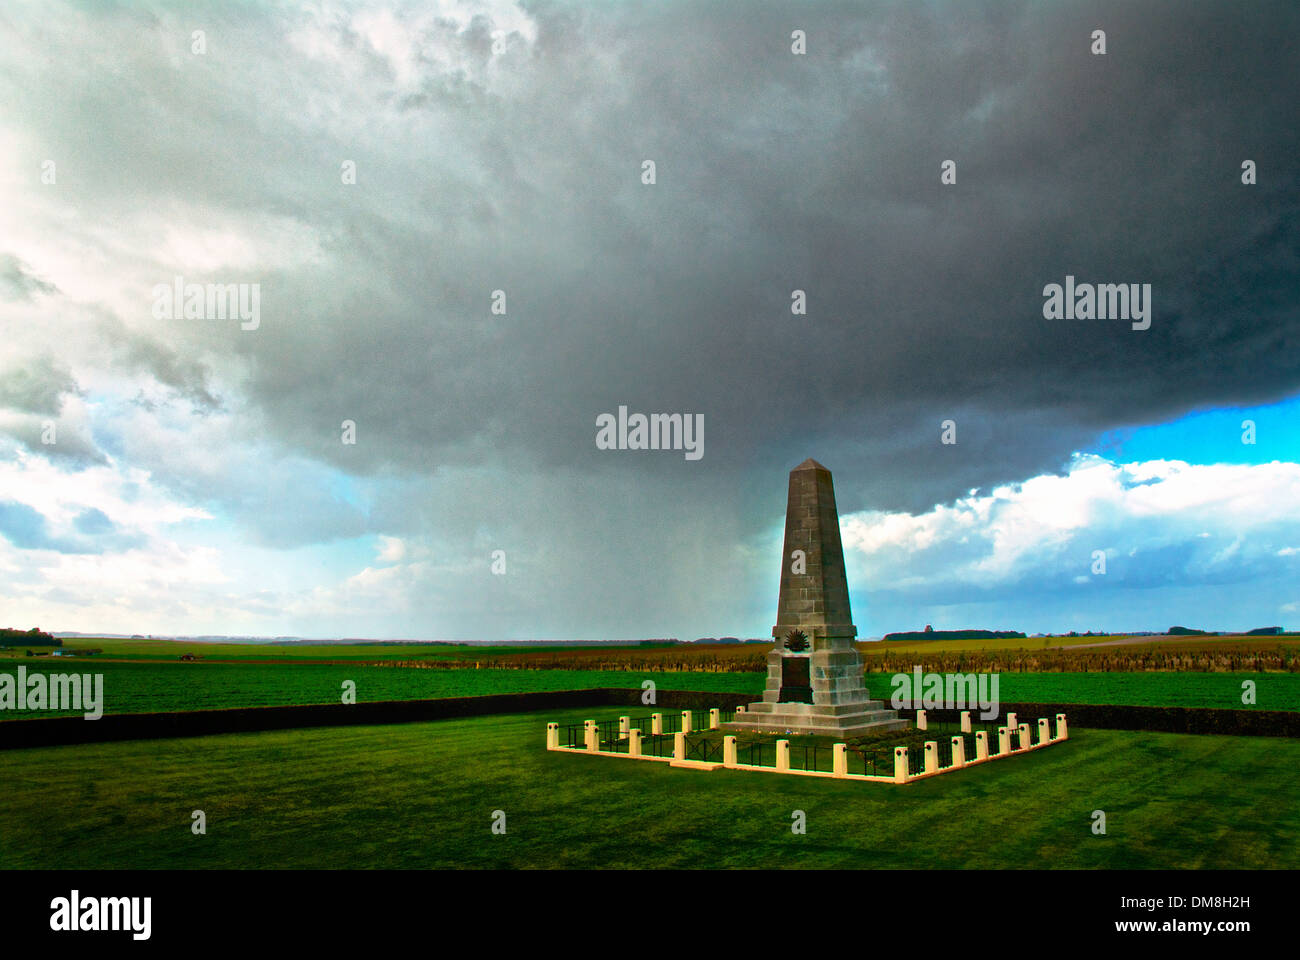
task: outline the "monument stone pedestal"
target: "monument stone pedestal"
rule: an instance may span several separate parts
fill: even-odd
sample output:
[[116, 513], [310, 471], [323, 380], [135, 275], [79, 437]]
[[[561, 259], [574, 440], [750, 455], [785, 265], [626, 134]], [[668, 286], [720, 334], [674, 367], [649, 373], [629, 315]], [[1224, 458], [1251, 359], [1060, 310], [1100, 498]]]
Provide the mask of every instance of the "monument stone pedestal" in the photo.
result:
[[729, 729], [753, 732], [821, 735], [844, 738], [907, 728], [909, 723], [881, 701], [871, 700], [863, 682], [863, 665], [855, 644], [856, 628], [852, 622], [831, 472], [811, 458], [791, 471], [790, 477], [777, 623], [772, 630], [778, 644], [768, 654], [768, 678], [762, 700], [749, 705], [740, 719], [725, 725]]

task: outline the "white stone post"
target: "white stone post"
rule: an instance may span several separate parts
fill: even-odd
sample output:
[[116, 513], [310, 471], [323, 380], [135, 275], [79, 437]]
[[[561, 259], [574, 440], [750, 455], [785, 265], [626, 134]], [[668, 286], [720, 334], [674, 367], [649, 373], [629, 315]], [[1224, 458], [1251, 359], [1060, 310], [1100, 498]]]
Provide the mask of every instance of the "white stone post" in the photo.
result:
[[923, 708], [916, 711], [916, 728], [919, 730], [924, 730], [928, 729], [926, 712]]
[[1046, 746], [1050, 741], [1050, 735], [1049, 722], [1047, 718], [1040, 718], [1038, 721], [1038, 746]]
[[924, 768], [926, 773], [936, 773], [938, 770], [937, 741], [926, 741], [924, 744]]
[[970, 711], [962, 711], [960, 715], [960, 728], [961, 732], [966, 733], [972, 732], [972, 728]]
[[788, 772], [790, 768], [790, 745], [788, 740], [778, 740], [776, 744], [776, 770]]
[[894, 783], [905, 783], [909, 778], [909, 767], [908, 752], [906, 747], [895, 747]]
[[559, 723], [547, 723], [547, 750], [556, 750], [559, 746], [559, 735], [558, 731]]
[[1068, 739], [1068, 732], [1066, 716], [1063, 712], [1056, 715], [1057, 723], [1057, 728], [1056, 739], [1060, 740], [1064, 740]]
[[642, 757], [642, 746], [641, 742], [642, 734], [640, 729], [629, 730], [628, 741], [628, 757]]
[[652, 735], [663, 735], [663, 721], [661, 713], [654, 713], [651, 718], [652, 720]]
[[686, 748], [685, 733], [681, 732], [674, 733], [674, 760], [679, 761], [686, 761]]
[[1016, 713], [1012, 712], [1007, 714], [1006, 719], [1006, 724], [1008, 729], [1013, 731], [1018, 729], [1017, 717]]
[[982, 730], [975, 733], [976, 747], [976, 761], [983, 761], [988, 759], [988, 747], [987, 732]]
[[1019, 725], [1019, 749], [1024, 750], [1030, 748], [1030, 726], [1027, 722]]
[[965, 766], [964, 745], [964, 736], [955, 736], [951, 738], [952, 752], [952, 768], [960, 768]]
[[630, 729], [630, 717], [624, 716], [619, 717], [619, 731], [620, 739], [626, 739]]
[[833, 747], [833, 774], [837, 777], [845, 777], [848, 775], [847, 764], [847, 745], [843, 743], [836, 743]]
[[733, 768], [738, 766], [737, 736], [731, 735], [726, 735], [723, 741], [723, 762], [724, 766]]
[[998, 728], [998, 756], [1004, 756], [1010, 752], [1010, 740], [1009, 729], [1003, 725]]
[[685, 734], [689, 734], [692, 732], [691, 721], [691, 710], [684, 710], [682, 713], [681, 732]]
[[720, 728], [720, 708], [711, 708], [709, 712], [709, 727], [712, 731]]
[[594, 723], [589, 721], [585, 731], [585, 743], [587, 752], [599, 752], [599, 732]]

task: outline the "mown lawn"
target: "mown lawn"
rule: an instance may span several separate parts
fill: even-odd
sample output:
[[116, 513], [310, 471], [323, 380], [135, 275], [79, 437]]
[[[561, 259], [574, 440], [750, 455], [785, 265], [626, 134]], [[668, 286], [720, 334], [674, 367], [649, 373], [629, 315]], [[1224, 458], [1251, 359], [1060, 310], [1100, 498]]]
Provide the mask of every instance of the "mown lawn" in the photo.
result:
[[[5, 788], [0, 798], [0, 868], [488, 868], [492, 867], [737, 868], [1067, 867], [1074, 868], [1296, 868], [1300, 863], [1300, 740], [1072, 730], [1068, 743], [902, 787], [728, 771], [688, 772], [653, 763], [548, 753], [543, 748], [545, 722], [583, 720], [590, 710], [402, 724], [8, 751], [4, 754]], [[191, 813], [199, 808], [207, 815], [207, 835], [191, 834]], [[805, 811], [808, 833], [796, 836], [790, 829], [793, 810]], [[1092, 834], [1092, 813], [1100, 808], [1107, 816], [1106, 836]], [[506, 835], [490, 832], [494, 810], [506, 812]]]

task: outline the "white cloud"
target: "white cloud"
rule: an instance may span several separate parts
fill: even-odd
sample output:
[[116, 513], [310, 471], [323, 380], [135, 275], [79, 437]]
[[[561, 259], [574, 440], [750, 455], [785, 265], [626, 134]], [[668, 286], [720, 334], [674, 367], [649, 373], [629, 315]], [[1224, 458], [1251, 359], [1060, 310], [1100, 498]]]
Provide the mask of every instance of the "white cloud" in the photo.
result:
[[842, 518], [842, 541], [873, 590], [921, 588], [936, 593], [953, 584], [992, 588], [1023, 583], [1068, 582], [1083, 584], [1101, 578], [1090, 573], [1093, 550], [1106, 551], [1108, 582], [1119, 581], [1130, 585], [1183, 584], [1242, 577], [1298, 552], [1290, 544], [1300, 532], [1300, 464], [1275, 462], [1261, 465], [1198, 465], [1166, 460], [1119, 464], [1091, 455], [1077, 455], [1064, 476], [1045, 475], [939, 506], [924, 514], [864, 512]]

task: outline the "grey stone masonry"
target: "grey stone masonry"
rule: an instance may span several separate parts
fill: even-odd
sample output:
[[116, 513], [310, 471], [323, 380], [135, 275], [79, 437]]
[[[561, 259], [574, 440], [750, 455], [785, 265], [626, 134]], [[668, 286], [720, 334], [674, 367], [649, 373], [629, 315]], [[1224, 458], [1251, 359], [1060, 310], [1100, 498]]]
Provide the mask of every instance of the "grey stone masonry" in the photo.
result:
[[[772, 632], [778, 643], [768, 654], [768, 676], [762, 700], [747, 707], [742, 720], [724, 726], [737, 730], [849, 737], [879, 730], [906, 729], [909, 724], [881, 702], [871, 700], [863, 683], [861, 659], [856, 647], [837, 512], [830, 470], [810, 458], [790, 472], [777, 620]], [[808, 658], [812, 702], [782, 702], [783, 658], [799, 656]], [[787, 649], [786, 639], [795, 630], [807, 637], [808, 649], [801, 651]]]

